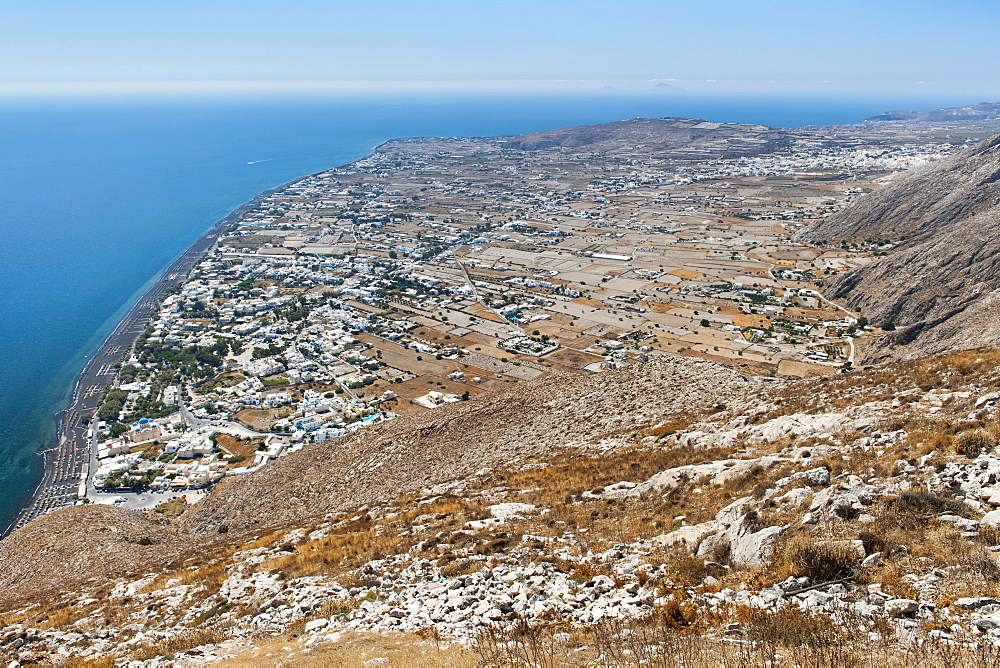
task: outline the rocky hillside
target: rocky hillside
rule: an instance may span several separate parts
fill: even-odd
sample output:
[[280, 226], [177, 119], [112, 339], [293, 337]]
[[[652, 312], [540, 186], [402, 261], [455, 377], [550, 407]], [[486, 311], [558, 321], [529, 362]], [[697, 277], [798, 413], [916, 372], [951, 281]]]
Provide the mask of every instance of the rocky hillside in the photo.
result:
[[961, 151], [948, 158], [903, 175], [844, 210], [821, 221], [801, 235], [804, 240], [820, 242], [873, 239], [902, 240], [887, 256], [830, 281], [825, 290], [828, 297], [845, 300], [850, 306], [863, 312], [873, 324], [893, 323], [900, 329], [866, 352], [868, 362], [889, 358], [911, 358], [957, 348], [997, 344], [1000, 340], [1000, 224], [1000, 135]]
[[[0, 650], [9, 660], [62, 665], [289, 665], [635, 665], [977, 665], [994, 665], [1000, 657], [1000, 428], [1000, 350], [971, 352], [805, 381], [753, 381], [702, 361], [674, 360], [593, 377], [554, 379], [530, 387], [531, 400], [474, 400], [419, 419], [407, 419], [344, 446], [359, 452], [354, 470], [337, 464], [338, 453], [316, 445], [285, 466], [298, 466], [299, 482], [277, 467], [267, 477], [256, 474], [171, 523], [136, 517], [122, 511], [81, 508], [54, 513], [1, 543], [5, 585]], [[34, 589], [76, 549], [91, 550], [75, 583], [40, 597]], [[97, 555], [132, 551], [130, 576]], [[419, 479], [411, 484], [393, 468], [417, 470]], [[373, 482], [383, 468], [391, 480], [383, 487]]]
[[638, 118], [609, 123], [530, 133], [508, 140], [507, 147], [522, 150], [559, 149], [575, 152], [614, 153], [620, 151], [633, 152], [639, 149], [653, 155], [681, 150], [685, 157], [700, 155], [719, 157], [735, 157], [773, 152], [790, 141], [786, 131], [761, 125], [710, 122], [699, 119], [677, 118], [662, 118], [656, 119]]
[[345, 509], [410, 494], [553, 451], [587, 452], [631, 444], [641, 431], [678, 417], [709, 411], [754, 384], [723, 365], [680, 357], [660, 360], [619, 373], [550, 378], [359, 431], [351, 438], [321, 442], [277, 461], [254, 474], [216, 487], [211, 497], [173, 523], [109, 507], [73, 507], [44, 517], [0, 542], [0, 600], [64, 590], [92, 577], [105, 578], [177, 561], [194, 550], [211, 550], [282, 528], [301, 526]]

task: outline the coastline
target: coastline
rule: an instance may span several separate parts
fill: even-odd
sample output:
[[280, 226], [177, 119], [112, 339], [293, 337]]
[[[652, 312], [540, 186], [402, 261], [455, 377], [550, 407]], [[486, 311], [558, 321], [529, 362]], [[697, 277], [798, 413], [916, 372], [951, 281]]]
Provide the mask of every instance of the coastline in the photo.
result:
[[[87, 478], [92, 472], [92, 445], [87, 426], [82, 423], [82, 416], [96, 411], [101, 397], [116, 375], [112, 367], [126, 355], [151, 318], [157, 313], [160, 301], [169, 289], [186, 281], [191, 269], [214, 248], [218, 239], [264, 199], [301, 181], [332, 170], [348, 168], [377, 154], [392, 143], [403, 141], [421, 141], [435, 138], [427, 135], [391, 138], [374, 145], [365, 154], [346, 162], [302, 175], [260, 192], [219, 219], [159, 273], [152, 283], [88, 358], [74, 380], [71, 393], [65, 407], [56, 413], [56, 430], [48, 447], [35, 453], [43, 457], [42, 474], [32, 493], [0, 534], [0, 539], [34, 519], [54, 509], [74, 504], [81, 488], [85, 493]], [[512, 135], [501, 135], [494, 138], [505, 138]]]
[[349, 168], [356, 163], [368, 159], [393, 142], [428, 140], [430, 136], [389, 138], [371, 147], [367, 153], [347, 162], [302, 175], [257, 194], [218, 220], [160, 272], [158, 278], [116, 325], [115, 329], [97, 346], [75, 378], [72, 392], [65, 408], [56, 412], [56, 430], [50, 446], [35, 453], [43, 458], [42, 475], [34, 490], [0, 534], [1, 540], [31, 521], [53, 510], [75, 504], [81, 492], [85, 494], [91, 466], [95, 463], [89, 429], [81, 421], [82, 415], [96, 413], [100, 399], [116, 374], [112, 367], [123, 358], [158, 309], [159, 303], [168, 289], [187, 280], [190, 270], [210, 252], [218, 239], [264, 199], [301, 181], [331, 170]]
[[[36, 518], [58, 508], [73, 505], [81, 489], [85, 491], [92, 461], [89, 429], [80, 419], [87, 413], [93, 414], [99, 406], [99, 401], [116, 374], [112, 367], [125, 356], [158, 309], [160, 301], [171, 288], [186, 281], [190, 270], [214, 248], [218, 238], [228, 231], [248, 212], [254, 209], [264, 199], [302, 180], [337, 167], [333, 167], [304, 175], [259, 193], [218, 220], [161, 271], [155, 280], [91, 354], [75, 378], [67, 405], [56, 413], [56, 430], [51, 445], [37, 453], [43, 460], [42, 476], [32, 493], [0, 534], [1, 539]], [[339, 166], [343, 167], [370, 156], [384, 143], [377, 146], [367, 155]]]

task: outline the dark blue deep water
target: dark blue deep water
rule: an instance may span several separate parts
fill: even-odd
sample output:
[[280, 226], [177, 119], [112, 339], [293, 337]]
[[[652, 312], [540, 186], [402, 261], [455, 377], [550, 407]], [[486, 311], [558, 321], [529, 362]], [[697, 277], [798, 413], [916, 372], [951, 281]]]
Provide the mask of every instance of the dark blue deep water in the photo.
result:
[[781, 126], [853, 122], [891, 108], [929, 108], [971, 103], [976, 100], [865, 100], [716, 98], [608, 95], [587, 97], [413, 97], [288, 98], [0, 99], [0, 527], [4, 527], [31, 493], [40, 476], [39, 450], [52, 446], [55, 412], [63, 407], [75, 377], [87, 357], [164, 267], [222, 216], [258, 192], [301, 176], [356, 159], [384, 140], [401, 136], [501, 135], [644, 116], [695, 116], [717, 121], [753, 122]]

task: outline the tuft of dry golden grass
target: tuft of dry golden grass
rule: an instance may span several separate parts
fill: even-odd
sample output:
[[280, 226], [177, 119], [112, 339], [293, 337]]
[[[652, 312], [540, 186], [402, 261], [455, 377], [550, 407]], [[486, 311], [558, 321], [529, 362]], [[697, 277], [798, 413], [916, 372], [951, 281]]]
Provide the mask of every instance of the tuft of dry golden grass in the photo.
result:
[[[867, 511], [875, 518], [869, 522], [852, 521], [794, 526], [784, 534], [775, 547], [773, 566], [760, 576], [764, 585], [779, 582], [788, 577], [807, 577], [814, 583], [828, 582], [844, 578], [855, 579], [863, 583], [881, 583], [885, 592], [911, 598], [918, 595], [905, 576], [937, 568], [956, 567], [949, 570], [950, 576], [940, 586], [950, 588], [953, 583], [974, 583], [980, 595], [1000, 595], [1000, 570], [986, 547], [991, 541], [989, 535], [977, 542], [965, 539], [954, 524], [937, 520], [935, 516], [942, 511], [965, 515], [970, 511], [958, 502], [921, 491], [912, 491], [877, 503]], [[868, 554], [879, 552], [882, 556], [878, 566], [861, 571], [854, 556], [815, 546], [818, 541], [862, 540]]]
[[132, 660], [143, 661], [152, 659], [159, 656], [172, 657], [197, 647], [221, 642], [228, 637], [224, 629], [211, 628], [184, 631], [169, 638], [155, 643], [141, 646], [128, 654], [128, 658]]
[[[847, 620], [847, 628], [835, 626], [827, 617], [794, 610], [767, 612], [742, 606], [731, 608], [712, 625], [703, 624], [703, 615], [689, 616], [682, 601], [640, 620], [606, 619], [582, 629], [571, 629], [561, 624], [518, 624], [508, 629], [486, 628], [480, 635], [474, 647], [486, 666], [535, 666], [546, 668], [561, 666], [622, 666], [643, 665], [666, 668], [674, 666], [744, 668], [764, 666], [771, 668], [884, 666], [888, 668], [908, 668], [912, 666], [993, 666], [1000, 660], [1000, 649], [988, 643], [978, 642], [972, 637], [907, 644], [899, 642], [892, 627], [884, 621]], [[722, 632], [722, 622], [729, 622], [731, 631]]]
[[114, 656], [103, 656], [101, 657], [90, 658], [72, 657], [68, 658], [65, 664], [65, 668], [112, 668], [117, 660]]
[[308, 647], [291, 638], [263, 639], [227, 658], [218, 664], [222, 668], [241, 668], [279, 666], [329, 666], [362, 668], [365, 661], [381, 658], [388, 659], [390, 667], [407, 668], [475, 668], [482, 665], [478, 656], [470, 649], [459, 644], [443, 641], [430, 632], [419, 634], [372, 634], [344, 633], [335, 642], [323, 641]]

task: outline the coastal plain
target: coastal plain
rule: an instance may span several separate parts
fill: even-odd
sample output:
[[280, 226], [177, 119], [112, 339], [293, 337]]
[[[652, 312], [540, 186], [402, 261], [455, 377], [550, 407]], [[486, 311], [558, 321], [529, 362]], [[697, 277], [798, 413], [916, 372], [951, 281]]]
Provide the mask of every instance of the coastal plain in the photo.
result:
[[[215, 226], [117, 329], [78, 384], [74, 428], [89, 450], [73, 507], [46, 512], [70, 485], [63, 479], [38, 516], [0, 543], [1, 653], [22, 664], [93, 665], [315, 664], [382, 665], [521, 665], [526, 655], [579, 665], [689, 662], [693, 665], [995, 665], [1000, 641], [999, 351], [978, 346], [978, 333], [949, 339], [954, 350], [932, 357], [871, 365], [870, 351], [891, 350], [920, 323], [909, 312], [839, 305], [844, 281], [865, 296], [880, 294], [858, 278], [925, 243], [875, 224], [866, 235], [834, 234], [837, 225], [853, 225], [874, 202], [912, 224], [914, 190], [934, 211], [950, 205], [989, 216], [1000, 135], [968, 146], [985, 126], [896, 122], [790, 131], [686, 119], [638, 120], [503, 138], [428, 138], [389, 141], [364, 160], [309, 176], [263, 194]], [[968, 293], [933, 298], [988, 306], [994, 273], [971, 264]], [[915, 263], [898, 270], [900, 287], [927, 268]], [[938, 215], [927, 234], [962, 219]], [[950, 254], [976, 256], [982, 241]]]
[[638, 119], [501, 138], [422, 138], [387, 141], [366, 158], [269, 191], [228, 217], [166, 273], [125, 328], [131, 336], [108, 342], [81, 378], [45, 483], [15, 527], [52, 508], [84, 500], [175, 514], [227, 476], [244, 475], [310, 442], [339, 438], [370, 424], [434, 408], [546, 375], [600, 373], [671, 353], [722, 363], [752, 376], [803, 377], [835, 373], [854, 364], [855, 341], [872, 334], [863, 315], [828, 301], [821, 293], [823, 281], [890, 251], [897, 240], [876, 238], [837, 245], [799, 242], [792, 237], [815, 220], [841, 209], [899, 171], [939, 159], [984, 133], [974, 125], [881, 123], [789, 130], [687, 119]]

